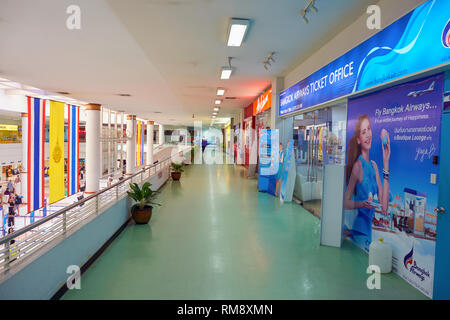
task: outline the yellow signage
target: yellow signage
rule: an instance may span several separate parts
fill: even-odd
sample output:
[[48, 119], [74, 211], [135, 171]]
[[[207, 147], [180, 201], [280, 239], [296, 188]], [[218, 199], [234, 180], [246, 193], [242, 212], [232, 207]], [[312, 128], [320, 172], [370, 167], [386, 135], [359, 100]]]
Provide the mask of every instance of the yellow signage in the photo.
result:
[[65, 185], [64, 157], [64, 103], [60, 102], [51, 101], [50, 104], [49, 148], [50, 153], [49, 162], [49, 203], [51, 204], [64, 198], [65, 194]]
[[18, 126], [16, 125], [12, 125], [0, 124], [0, 130], [3, 131], [18, 131]]

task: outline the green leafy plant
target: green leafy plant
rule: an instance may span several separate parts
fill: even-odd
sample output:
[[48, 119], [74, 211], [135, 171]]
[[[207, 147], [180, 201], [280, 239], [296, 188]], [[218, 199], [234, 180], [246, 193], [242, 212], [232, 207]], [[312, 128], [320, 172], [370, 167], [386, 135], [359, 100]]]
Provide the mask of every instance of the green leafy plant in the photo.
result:
[[144, 209], [146, 206], [161, 205], [152, 201], [159, 192], [151, 190], [150, 186], [152, 185], [148, 182], [143, 184], [141, 189], [137, 183], [130, 183], [130, 187], [132, 191], [127, 192], [130, 197], [137, 202], [131, 207], [131, 212], [135, 212], [133, 211], [137, 209], [135, 208]]
[[173, 172], [184, 172], [183, 166], [185, 165], [181, 163], [180, 164], [172, 162], [171, 165], [171, 169], [172, 167]]

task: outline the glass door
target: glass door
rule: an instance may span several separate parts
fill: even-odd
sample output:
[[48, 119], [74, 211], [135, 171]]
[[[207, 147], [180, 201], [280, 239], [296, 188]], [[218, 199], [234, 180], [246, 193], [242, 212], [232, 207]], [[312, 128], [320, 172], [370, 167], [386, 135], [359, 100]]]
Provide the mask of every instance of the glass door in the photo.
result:
[[320, 219], [321, 213], [324, 165], [331, 164], [344, 164], [345, 158], [346, 103], [329, 108], [321, 109], [294, 117], [294, 135], [297, 172], [294, 194], [302, 203], [304, 208]]

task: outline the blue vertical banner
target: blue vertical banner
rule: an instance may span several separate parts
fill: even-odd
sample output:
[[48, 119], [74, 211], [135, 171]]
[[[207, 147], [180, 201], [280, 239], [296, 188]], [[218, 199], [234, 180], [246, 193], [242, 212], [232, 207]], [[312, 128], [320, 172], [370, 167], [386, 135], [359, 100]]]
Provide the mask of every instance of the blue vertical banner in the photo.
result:
[[273, 194], [271, 191], [276, 184], [277, 175], [279, 167], [279, 135], [278, 130], [264, 129], [260, 129], [259, 154], [258, 179], [258, 190], [261, 192], [267, 192]]
[[292, 201], [293, 189], [294, 188], [296, 172], [294, 154], [294, 140], [290, 139], [288, 143], [285, 153], [283, 161], [283, 165], [281, 173], [281, 183], [280, 196], [280, 200], [288, 202]]
[[440, 154], [440, 140], [444, 79], [443, 74], [434, 76], [400, 85], [355, 99], [350, 99], [348, 105], [346, 175], [345, 206], [345, 230], [346, 236], [368, 253], [371, 241], [381, 238], [393, 248], [393, 270], [411, 284], [428, 296], [432, 298], [435, 254], [437, 216], [434, 210], [438, 205], [438, 184], [432, 180], [437, 180], [439, 169], [437, 158]]

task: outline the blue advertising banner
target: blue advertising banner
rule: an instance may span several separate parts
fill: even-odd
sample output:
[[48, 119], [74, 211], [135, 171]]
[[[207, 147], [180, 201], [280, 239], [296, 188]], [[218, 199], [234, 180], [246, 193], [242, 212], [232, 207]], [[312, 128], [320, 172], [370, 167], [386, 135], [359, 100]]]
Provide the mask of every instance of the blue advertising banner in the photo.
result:
[[283, 201], [291, 201], [292, 197], [293, 188], [292, 187], [292, 182], [296, 182], [291, 180], [295, 178], [295, 168], [296, 167], [292, 168], [293, 164], [295, 166], [294, 152], [293, 147], [294, 149], [294, 140], [290, 139], [288, 143], [283, 161], [283, 164], [281, 174], [281, 178], [280, 199]]
[[440, 155], [440, 133], [443, 96], [444, 76], [442, 74], [400, 85], [355, 99], [350, 99], [348, 105], [346, 175], [344, 231], [347, 237], [368, 253], [371, 241], [381, 238], [393, 248], [393, 270], [428, 296], [432, 298], [437, 217], [433, 210], [438, 206], [438, 184], [432, 180], [439, 174], [439, 166], [433, 157]]
[[283, 116], [304, 109], [350, 94], [354, 93], [430, 68], [450, 62], [450, 0], [430, 0], [422, 5], [339, 58], [290, 88], [280, 93], [280, 106], [279, 115]]
[[279, 167], [279, 149], [278, 140], [279, 142], [278, 130], [265, 129], [261, 129], [260, 132], [259, 151], [258, 182], [258, 190], [262, 192], [270, 192], [276, 184], [276, 180]]

